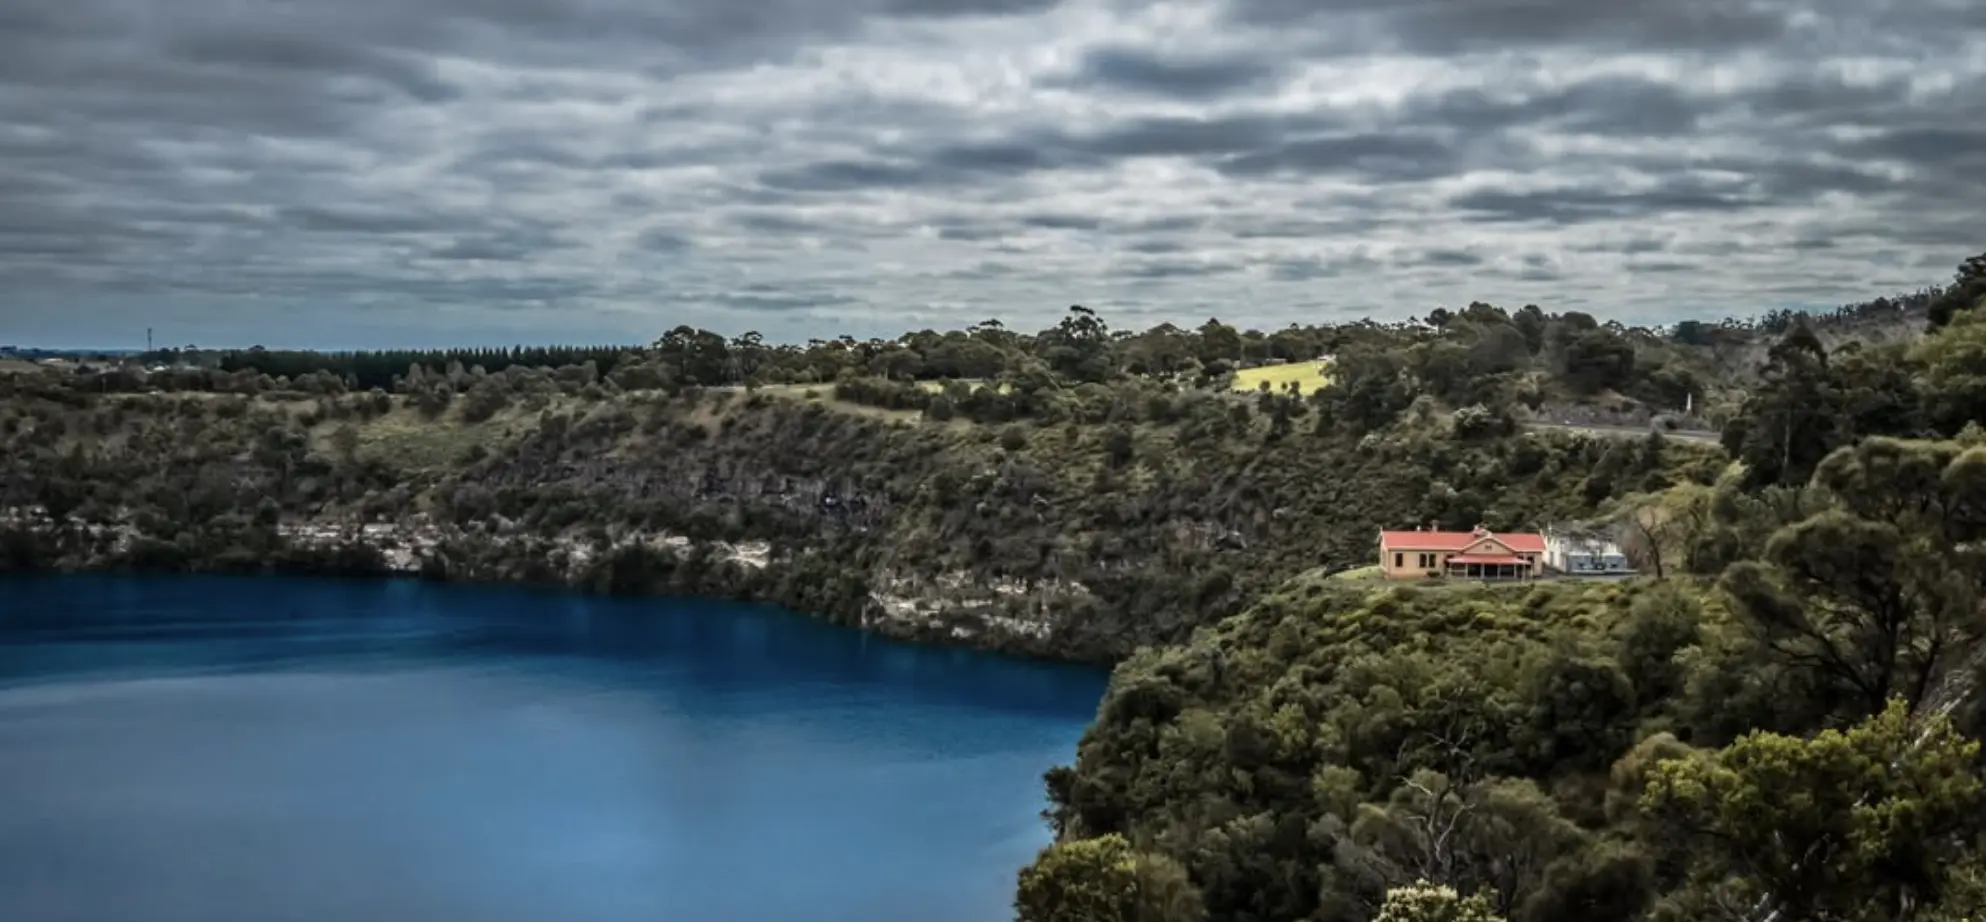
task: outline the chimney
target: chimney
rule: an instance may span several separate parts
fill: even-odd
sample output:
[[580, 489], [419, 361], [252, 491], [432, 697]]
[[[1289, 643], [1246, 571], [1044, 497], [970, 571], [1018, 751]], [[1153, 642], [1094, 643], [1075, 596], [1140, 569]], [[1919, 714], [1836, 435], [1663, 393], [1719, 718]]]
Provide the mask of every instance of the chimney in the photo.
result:
[[1486, 536], [1490, 534], [1489, 530], [1482, 524], [1478, 523], [1473, 529], [1472, 534], [1477, 537]]

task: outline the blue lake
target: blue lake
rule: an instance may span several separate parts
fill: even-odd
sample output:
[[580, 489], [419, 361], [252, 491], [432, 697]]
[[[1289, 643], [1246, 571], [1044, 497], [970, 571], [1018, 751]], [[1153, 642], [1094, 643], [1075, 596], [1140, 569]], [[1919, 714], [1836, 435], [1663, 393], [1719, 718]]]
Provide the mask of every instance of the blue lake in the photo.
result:
[[0, 918], [9, 922], [270, 922], [325, 920], [380, 922], [992, 922], [1009, 918], [1014, 874], [1044, 843], [1042, 771], [1068, 759], [1104, 688], [1101, 671], [897, 644], [763, 607], [679, 600], [613, 599], [515, 588], [249, 578], [92, 576], [0, 579]]

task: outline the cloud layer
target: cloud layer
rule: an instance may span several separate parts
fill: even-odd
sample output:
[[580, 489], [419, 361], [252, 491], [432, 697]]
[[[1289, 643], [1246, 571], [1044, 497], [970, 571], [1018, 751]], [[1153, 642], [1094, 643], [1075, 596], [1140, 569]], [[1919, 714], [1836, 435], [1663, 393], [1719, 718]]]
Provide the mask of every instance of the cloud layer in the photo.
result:
[[1044, 323], [1076, 301], [1125, 326], [1219, 316], [1251, 325], [1408, 314], [1475, 299], [1576, 309], [1643, 321], [1836, 303], [1937, 280], [1986, 241], [1986, 6], [1966, 0], [1694, 0], [1602, 5], [1579, 0], [1230, 0], [1206, 3], [1117, 0], [267, 0], [10, 0], [0, 18], [0, 341], [122, 345], [155, 325], [162, 340], [328, 346], [529, 340], [644, 340], [679, 322], [785, 338], [959, 325], [997, 315], [1014, 326]]

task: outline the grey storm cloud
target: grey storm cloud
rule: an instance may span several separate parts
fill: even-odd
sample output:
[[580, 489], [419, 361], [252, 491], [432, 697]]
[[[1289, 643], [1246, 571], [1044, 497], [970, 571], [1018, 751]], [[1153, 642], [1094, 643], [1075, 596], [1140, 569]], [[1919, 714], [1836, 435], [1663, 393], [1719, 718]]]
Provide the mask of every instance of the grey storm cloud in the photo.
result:
[[[1986, 28], [1986, 15], [1976, 5], [1938, 0], [1871, 4], [1858, 0], [1678, 0], [1656, 4], [1605, 4], [1571, 0], [1234, 0], [1225, 7], [1228, 18], [1240, 24], [1281, 29], [1328, 27], [1328, 43], [1356, 43], [1421, 55], [1449, 55], [1470, 52], [1569, 48], [1587, 52], [1725, 53], [1798, 44], [1815, 36], [1867, 47], [1872, 37], [1894, 36], [1900, 46], [1922, 37]], [[1865, 23], [1890, 27], [1874, 34], [1852, 28]]]
[[1613, 219], [1628, 219], [1680, 213], [1743, 211], [1760, 203], [1740, 183], [1723, 184], [1684, 177], [1665, 181], [1650, 189], [1632, 191], [1565, 185], [1529, 191], [1478, 190], [1453, 197], [1447, 202], [1471, 220], [1492, 223], [1546, 222], [1557, 224], [1582, 224]]
[[690, 249], [694, 244], [689, 238], [666, 228], [650, 228], [640, 233], [637, 238], [638, 246], [647, 251], [661, 253], [675, 253]]
[[524, 262], [547, 256], [570, 245], [560, 237], [556, 229], [534, 224], [525, 224], [457, 237], [427, 253], [433, 259], [512, 262]]
[[1651, 323], [1716, 304], [1736, 314], [1797, 302], [1828, 305], [1934, 281], [1985, 244], [1986, 5], [1939, 0], [1701, 0], [1629, 5], [1563, 0], [1195, 0], [1161, 6], [1114, 0], [295, 0], [285, 3], [125, 0], [9, 0], [0, 19], [0, 342], [95, 342], [109, 331], [159, 326], [166, 338], [334, 346], [405, 342], [638, 341], [681, 322], [792, 339], [985, 319], [1045, 325], [1069, 302], [1097, 305], [1127, 322], [1198, 322], [1215, 305], [1244, 325], [1386, 314], [1478, 299], [1587, 309]]
[[1409, 264], [1433, 266], [1452, 266], [1456, 267], [1481, 265], [1485, 261], [1483, 257], [1471, 251], [1451, 249], [1431, 249], [1420, 253], [1417, 257], [1410, 260]]
[[1039, 214], [1028, 216], [1022, 219], [1022, 223], [1029, 227], [1053, 230], [1076, 230], [1087, 231], [1096, 230], [1101, 227], [1101, 220], [1094, 216], [1075, 214]]
[[1222, 96], [1267, 83], [1282, 72], [1283, 64], [1245, 50], [1191, 57], [1177, 57], [1141, 48], [1105, 45], [1085, 51], [1079, 66], [1061, 84], [1070, 87], [1103, 87], [1170, 98], [1203, 99]]
[[1695, 130], [1700, 123], [1730, 105], [1712, 94], [1693, 94], [1671, 83], [1633, 75], [1611, 75], [1564, 87], [1532, 93], [1501, 93], [1490, 87], [1468, 87], [1412, 100], [1407, 116], [1410, 120], [1436, 124], [1474, 134], [1530, 127], [1575, 131], [1583, 134], [1634, 137], [1673, 135]]

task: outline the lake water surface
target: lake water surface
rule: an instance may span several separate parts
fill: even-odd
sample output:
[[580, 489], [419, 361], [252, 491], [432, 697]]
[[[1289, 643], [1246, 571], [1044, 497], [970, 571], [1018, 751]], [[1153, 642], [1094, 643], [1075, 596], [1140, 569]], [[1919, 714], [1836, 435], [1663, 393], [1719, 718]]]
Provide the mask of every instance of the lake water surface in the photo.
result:
[[9, 922], [875, 922], [988, 922], [1010, 918], [1013, 875], [1046, 841], [1040, 773], [1068, 759], [1103, 690], [1099, 671], [896, 644], [761, 607], [695, 601], [610, 599], [508, 588], [276, 579], [59, 577], [0, 580], [0, 919]]

